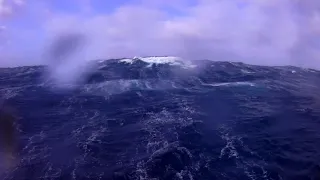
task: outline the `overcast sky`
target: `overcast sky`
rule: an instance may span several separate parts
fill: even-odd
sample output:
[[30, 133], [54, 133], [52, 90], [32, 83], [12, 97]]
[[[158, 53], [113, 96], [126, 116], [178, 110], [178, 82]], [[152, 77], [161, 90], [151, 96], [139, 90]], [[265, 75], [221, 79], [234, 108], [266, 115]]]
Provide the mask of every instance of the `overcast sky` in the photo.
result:
[[188, 59], [206, 59], [228, 61], [241, 61], [246, 63], [270, 65], [294, 65], [320, 68], [320, 0], [314, 0], [0, 0], [0, 66], [9, 66], [39, 64], [46, 62], [45, 55], [53, 41], [58, 37], [68, 34], [81, 34], [82, 49], [78, 49], [75, 57], [80, 60], [141, 56], [160, 56], [164, 55], [179, 56]]

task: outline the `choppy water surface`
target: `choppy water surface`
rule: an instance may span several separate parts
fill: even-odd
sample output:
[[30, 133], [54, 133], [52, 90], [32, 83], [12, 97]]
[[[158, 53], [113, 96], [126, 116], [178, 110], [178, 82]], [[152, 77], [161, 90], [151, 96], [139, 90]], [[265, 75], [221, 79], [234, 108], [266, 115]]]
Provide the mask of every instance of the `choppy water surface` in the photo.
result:
[[19, 135], [19, 153], [20, 161], [17, 166], [3, 176], [5, 180], [66, 179], [142, 179], [176, 180], [251, 179], [279, 180], [284, 179], [320, 179], [320, 71], [290, 67], [271, 67], [255, 66], [238, 63], [203, 61], [186, 62], [174, 61], [127, 60], [98, 61], [98, 68], [86, 79], [86, 83], [70, 91], [56, 92], [54, 83], [42, 83], [41, 78], [44, 67], [24, 67], [0, 69], [0, 91], [2, 98], [19, 112], [19, 119], [16, 124]]

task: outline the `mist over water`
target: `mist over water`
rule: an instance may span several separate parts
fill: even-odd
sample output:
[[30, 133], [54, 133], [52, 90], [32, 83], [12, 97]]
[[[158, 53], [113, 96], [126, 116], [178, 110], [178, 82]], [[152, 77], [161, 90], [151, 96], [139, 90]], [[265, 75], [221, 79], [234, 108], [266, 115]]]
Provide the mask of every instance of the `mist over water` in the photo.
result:
[[71, 87], [83, 82], [86, 77], [87, 73], [91, 71], [92, 67], [91, 63], [88, 62], [85, 56], [85, 52], [87, 47], [89, 43], [88, 39], [83, 33], [77, 32], [63, 32], [65, 33], [58, 34], [52, 39], [52, 43], [49, 45], [44, 53], [43, 57], [46, 61], [47, 67], [44, 76], [44, 81], [50, 81], [56, 84], [61, 88]]

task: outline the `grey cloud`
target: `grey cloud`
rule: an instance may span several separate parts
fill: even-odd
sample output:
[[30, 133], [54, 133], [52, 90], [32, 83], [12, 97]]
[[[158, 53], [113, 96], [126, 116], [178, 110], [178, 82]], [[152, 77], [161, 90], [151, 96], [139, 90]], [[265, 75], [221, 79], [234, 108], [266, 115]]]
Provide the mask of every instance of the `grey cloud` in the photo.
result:
[[5, 0], [0, 0], [0, 17], [6, 16], [12, 13], [11, 7], [7, 5]]
[[25, 4], [25, 1], [23, 0], [0, 0], [0, 19], [4, 17], [7, 17], [12, 15], [16, 12], [19, 7]]
[[154, 0], [150, 2], [131, 5], [120, 7], [111, 14], [101, 14], [94, 16], [86, 16], [74, 14], [58, 15], [47, 21], [45, 33], [50, 37], [64, 30], [71, 31], [80, 31], [91, 41], [85, 45], [81, 57], [85, 59], [95, 59], [121, 57], [153, 55], [171, 55], [180, 56], [190, 59], [202, 59], [223, 60], [242, 61], [255, 64], [280, 65], [286, 64], [315, 67], [320, 68], [319, 40], [320, 30], [320, 1], [314, 0], [236, 0], [232, 1], [210, 0], [199, 0], [195, 3], [181, 3], [182, 1], [176, 0], [176, 5], [169, 8], [183, 8], [183, 15], [168, 12], [163, 8], [168, 6], [162, 1]]

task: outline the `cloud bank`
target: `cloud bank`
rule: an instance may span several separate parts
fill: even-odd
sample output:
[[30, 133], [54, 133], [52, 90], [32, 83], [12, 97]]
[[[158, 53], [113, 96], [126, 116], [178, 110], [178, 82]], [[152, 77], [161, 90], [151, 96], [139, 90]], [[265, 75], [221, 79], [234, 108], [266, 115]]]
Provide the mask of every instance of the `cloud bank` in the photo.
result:
[[[71, 0], [73, 9], [61, 10], [50, 5], [49, 0], [41, 4], [37, 1], [0, 0], [0, 17], [5, 22], [0, 24], [0, 66], [46, 63], [43, 53], [47, 51], [57, 35], [68, 33], [82, 34], [88, 40], [82, 50], [73, 56], [80, 60], [85, 60], [142, 56], [160, 56], [165, 55], [178, 56], [188, 59], [206, 59], [224, 61], [240, 61], [253, 64], [274, 65], [293, 65], [320, 68], [320, 1], [316, 0], [174, 0], [170, 1], [153, 0], [149, 1], [143, 0], [125, 1], [112, 7], [107, 3], [96, 0]], [[23, 5], [24, 12], [8, 20], [8, 17], [20, 11], [12, 11], [12, 9], [21, 9]]]

